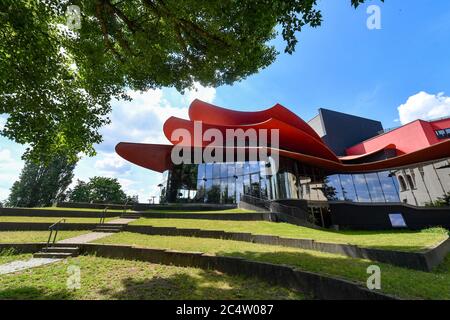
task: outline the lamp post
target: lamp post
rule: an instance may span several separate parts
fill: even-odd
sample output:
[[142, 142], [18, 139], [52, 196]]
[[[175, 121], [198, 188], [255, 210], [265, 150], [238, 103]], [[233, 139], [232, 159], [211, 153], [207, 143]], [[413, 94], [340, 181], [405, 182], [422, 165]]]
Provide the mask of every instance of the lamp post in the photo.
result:
[[17, 197], [17, 201], [15, 207], [18, 207], [21, 200], [22, 200], [21, 197]]
[[[159, 203], [162, 204], [162, 191], [163, 185], [161, 182], [160, 184], [158, 184], [159, 189], [160, 187], [160, 199]], [[153, 199], [153, 204], [154, 202], [154, 197]]]

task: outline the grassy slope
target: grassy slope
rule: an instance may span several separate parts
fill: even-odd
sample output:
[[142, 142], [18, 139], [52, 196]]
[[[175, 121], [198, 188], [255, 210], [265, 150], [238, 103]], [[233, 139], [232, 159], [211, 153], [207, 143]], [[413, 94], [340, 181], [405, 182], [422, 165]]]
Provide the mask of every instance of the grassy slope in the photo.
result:
[[99, 243], [120, 244], [128, 244], [156, 248], [161, 248], [185, 251], [205, 252], [220, 255], [243, 257], [248, 259], [273, 263], [291, 265], [303, 270], [336, 276], [359, 282], [364, 285], [368, 276], [366, 270], [369, 265], [376, 264], [380, 266], [382, 275], [381, 282], [382, 291], [405, 298], [444, 299], [450, 299], [450, 255], [446, 258], [445, 262], [432, 273], [410, 270], [380, 263], [376, 263], [366, 260], [349, 258], [337, 255], [298, 249], [222, 240], [185, 237], [173, 237], [141, 235], [123, 232], [95, 241]]
[[[47, 242], [47, 240], [49, 235], [49, 231], [0, 231], [0, 243], [18, 243], [39, 242]], [[91, 231], [58, 231], [57, 241], [73, 237], [90, 232]]]
[[[88, 211], [95, 212], [103, 212], [104, 210], [105, 209], [101, 209], [81, 208], [71, 208], [53, 207], [38, 207], [34, 208], [26, 208], [29, 210], [46, 210], [65, 211], [85, 211], [90, 212]], [[108, 209], [107, 212], [112, 212], [123, 213], [123, 210], [119, 209]], [[131, 210], [126, 210], [127, 212], [131, 212]]]
[[142, 218], [132, 223], [134, 225], [149, 225], [160, 227], [197, 228], [207, 230], [221, 230], [233, 232], [247, 232], [255, 234], [272, 235], [290, 238], [306, 238], [324, 242], [345, 243], [349, 243], [367, 247], [395, 250], [406, 250], [410, 251], [419, 250], [432, 246], [447, 238], [447, 234], [444, 230], [438, 229], [433, 229], [415, 232], [409, 231], [345, 231], [319, 230], [297, 226], [285, 223], [277, 223], [262, 221], [236, 221], [184, 219], [164, 219]]
[[[66, 219], [66, 223], [99, 223], [100, 218], [80, 218], [66, 217], [68, 218], [62, 217], [38, 217], [18, 216], [0, 216], [0, 222], [30, 222], [37, 223], [39, 222], [44, 223], [53, 223], [58, 221], [64, 218]], [[106, 218], [105, 221], [109, 221], [117, 218]]]
[[2, 249], [4, 250], [0, 250], [0, 265], [3, 264], [18, 260], [27, 260], [31, 258], [32, 256], [32, 254], [18, 254], [12, 249]]
[[[271, 286], [258, 280], [226, 275], [210, 270], [205, 271], [198, 269], [159, 265], [142, 262], [99, 258], [92, 256], [82, 256], [69, 259], [67, 263], [58, 263], [0, 277], [0, 299], [182, 299], [300, 299], [304, 297], [298, 293], [283, 288]], [[81, 275], [81, 288], [77, 290], [68, 290], [66, 284], [68, 276], [68, 268], [72, 265], [79, 266]]]
[[193, 211], [189, 210], [189, 211], [185, 210], [157, 209], [152, 209], [146, 210], [143, 212], [158, 213], [166, 213], [187, 214], [191, 214], [189, 213], [198, 214], [222, 214], [243, 213], [253, 213], [257, 211], [255, 211], [237, 208], [233, 209], [222, 210], [204, 211]]

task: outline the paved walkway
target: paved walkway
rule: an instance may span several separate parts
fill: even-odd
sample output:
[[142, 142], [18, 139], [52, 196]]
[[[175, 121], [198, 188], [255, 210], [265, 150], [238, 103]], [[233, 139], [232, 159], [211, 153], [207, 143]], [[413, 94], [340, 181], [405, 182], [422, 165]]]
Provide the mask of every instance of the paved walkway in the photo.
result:
[[112, 220], [105, 223], [106, 224], [129, 224], [129, 223], [134, 221], [137, 219], [131, 219], [121, 218], [117, 218], [119, 219]]
[[11, 273], [28, 269], [45, 265], [60, 261], [63, 259], [45, 258], [32, 258], [31, 260], [25, 261], [20, 260], [11, 262], [6, 264], [0, 265], [0, 275]]
[[85, 234], [78, 236], [58, 241], [58, 243], [75, 244], [81, 244], [88, 243], [111, 235], [114, 233], [96, 232], [92, 232], [90, 233]]

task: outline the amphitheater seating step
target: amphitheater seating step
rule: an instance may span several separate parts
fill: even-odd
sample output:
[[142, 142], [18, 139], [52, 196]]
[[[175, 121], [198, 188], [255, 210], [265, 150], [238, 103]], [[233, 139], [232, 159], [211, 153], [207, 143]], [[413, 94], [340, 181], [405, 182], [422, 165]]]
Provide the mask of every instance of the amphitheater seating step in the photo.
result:
[[100, 224], [95, 227], [97, 228], [92, 231], [97, 232], [101, 232], [112, 233], [116, 233], [122, 231], [124, 226], [121, 224]]
[[125, 213], [120, 216], [120, 218], [125, 219], [138, 219], [142, 216], [140, 214], [132, 213]]
[[70, 257], [74, 257], [79, 255], [79, 249], [78, 247], [56, 246], [51, 246], [53, 247], [48, 247], [44, 248], [39, 252], [34, 254], [33, 257], [36, 258], [45, 258], [64, 259]]

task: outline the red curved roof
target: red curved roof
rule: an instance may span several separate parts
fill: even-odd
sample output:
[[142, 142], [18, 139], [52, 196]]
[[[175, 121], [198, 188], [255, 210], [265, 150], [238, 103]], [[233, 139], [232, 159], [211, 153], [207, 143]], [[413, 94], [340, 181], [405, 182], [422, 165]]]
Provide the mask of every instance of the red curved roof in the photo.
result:
[[383, 147], [379, 148], [367, 153], [363, 154], [355, 155], [343, 156], [339, 157], [340, 160], [345, 163], [346, 161], [350, 161], [362, 159], [377, 153], [381, 151], [388, 150], [396, 150], [396, 145], [391, 143]]
[[[245, 130], [250, 128], [257, 130], [267, 130], [268, 135], [267, 140], [269, 143], [271, 140], [270, 133], [272, 129], [279, 129], [279, 142], [280, 148], [301, 153], [312, 155], [334, 161], [339, 162], [337, 157], [322, 141], [318, 141], [305, 132], [277, 119], [270, 118], [264, 122], [244, 125], [217, 125], [206, 123], [202, 123], [202, 130], [201, 134], [210, 129], [216, 129], [220, 131], [225, 138], [227, 129], [235, 130], [240, 129]], [[186, 129], [193, 138], [194, 134], [194, 122], [174, 117], [170, 117], [165, 123], [163, 129], [166, 136], [169, 141], [174, 144], [189, 145], [198, 147], [202, 146], [206, 146], [211, 143], [208, 141], [199, 140], [200, 145], [196, 145], [194, 141], [181, 141], [172, 139], [172, 135], [176, 129]], [[223, 141], [226, 147], [226, 141]]]
[[[298, 160], [309, 165], [322, 168], [332, 172], [340, 172], [344, 173], [377, 171], [402, 167], [450, 157], [450, 140], [446, 140], [428, 147], [384, 160], [354, 164], [345, 164], [331, 151], [308, 124], [284, 107], [278, 104], [266, 110], [255, 112], [245, 112], [223, 109], [196, 99], [191, 105], [189, 111], [190, 120], [185, 120], [173, 117], [169, 118], [164, 125], [164, 133], [171, 143], [194, 148], [203, 148], [211, 142], [179, 141], [171, 138], [176, 129], [186, 129], [193, 137], [194, 131], [194, 121], [202, 121], [202, 134], [209, 129], [217, 129], [226, 137], [226, 129], [266, 129], [269, 135], [268, 142], [270, 142], [270, 129], [279, 129], [279, 149], [269, 147], [249, 146], [241, 148], [231, 148], [235, 152], [243, 148], [248, 152], [254, 149], [265, 149], [270, 153], [277, 152], [281, 156]], [[116, 152], [125, 159], [135, 164], [155, 171], [162, 172], [172, 167], [171, 154], [173, 145], [127, 143], [121, 142], [116, 147]], [[353, 157], [346, 157], [340, 158], [345, 162], [357, 158], [362, 160], [374, 152], [370, 152]], [[379, 150], [393, 148], [395, 144], [389, 143]], [[214, 147], [227, 149], [225, 140], [223, 145]]]
[[289, 110], [280, 104], [277, 104], [272, 107], [265, 110], [252, 112], [231, 110], [223, 108], [195, 99], [191, 104], [189, 110], [189, 118], [193, 121], [202, 121], [206, 123], [217, 125], [245, 125], [264, 122], [270, 119], [277, 119], [298, 129], [303, 131], [319, 141], [323, 142], [319, 136], [305, 121]]

